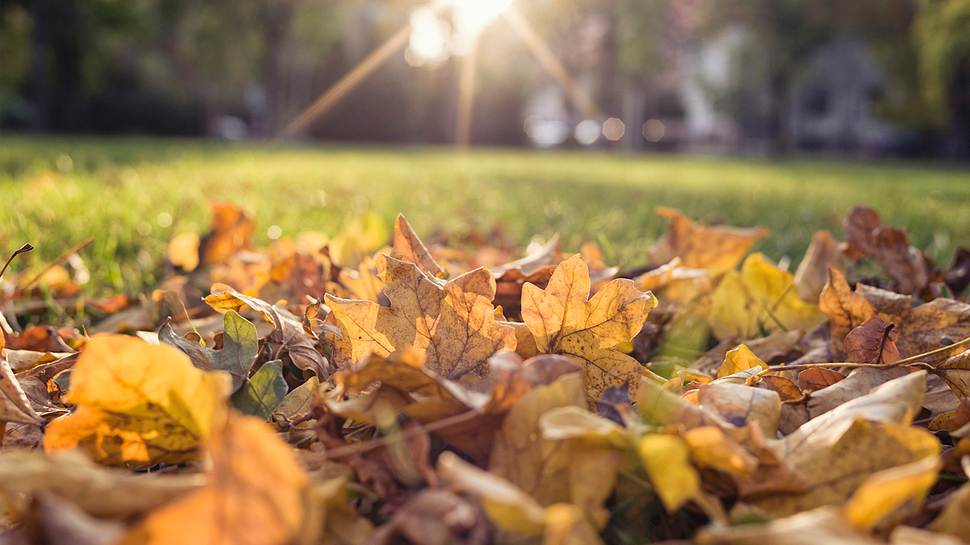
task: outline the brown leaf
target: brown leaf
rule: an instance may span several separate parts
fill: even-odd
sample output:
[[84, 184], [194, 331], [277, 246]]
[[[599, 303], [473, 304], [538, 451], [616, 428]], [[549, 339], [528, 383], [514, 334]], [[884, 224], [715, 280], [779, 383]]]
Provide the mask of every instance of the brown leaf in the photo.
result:
[[427, 248], [419, 238], [403, 215], [398, 215], [394, 228], [392, 256], [396, 259], [414, 264], [423, 272], [434, 278], [441, 278], [445, 276], [444, 270], [437, 264]]
[[894, 324], [885, 322], [880, 317], [876, 316], [850, 331], [845, 337], [844, 344], [847, 355], [847, 362], [891, 364], [900, 359], [899, 351], [895, 342], [897, 335]]
[[[15, 422], [33, 424], [40, 423], [40, 416], [36, 413], [7, 361], [0, 357], [0, 422]], [[2, 431], [0, 431], [0, 439], [2, 439]]]
[[377, 262], [384, 282], [383, 294], [388, 304], [340, 299], [327, 294], [326, 300], [352, 350], [351, 361], [359, 361], [370, 353], [385, 356], [396, 350], [412, 348], [426, 353], [426, 365], [431, 371], [456, 380], [468, 374], [483, 375], [486, 369], [485, 363], [490, 356], [502, 348], [514, 349], [516, 341], [514, 328], [497, 322], [491, 301], [495, 292], [495, 280], [485, 269], [477, 269], [448, 282], [441, 286], [422, 272], [416, 265], [382, 255]]
[[199, 245], [199, 251], [202, 264], [216, 264], [225, 262], [239, 251], [250, 247], [255, 229], [255, 224], [247, 213], [240, 207], [234, 204], [225, 202], [217, 202], [212, 204], [212, 221], [210, 232], [203, 237]]
[[415, 545], [448, 545], [459, 543], [466, 545], [485, 545], [491, 541], [491, 529], [480, 509], [454, 493], [444, 490], [433, 490], [429, 489], [419, 493], [396, 512], [389, 522], [377, 529], [369, 543], [373, 545], [392, 545], [402, 539]]
[[970, 398], [970, 349], [948, 358], [941, 364], [937, 368], [935, 373], [941, 376], [954, 394], [962, 399]]
[[542, 289], [532, 284], [524, 285], [522, 295], [522, 309], [523, 319], [536, 340], [536, 345], [540, 352], [567, 355], [582, 363], [585, 367], [587, 395], [591, 401], [598, 399], [604, 390], [610, 387], [628, 384], [633, 396], [639, 384], [642, 368], [637, 361], [619, 349], [620, 345], [630, 342], [641, 329], [649, 311], [656, 307], [658, 300], [649, 292], [640, 292], [629, 279], [615, 279], [606, 284], [590, 299], [591, 281], [587, 265], [580, 256], [573, 256], [559, 264], [546, 288]]
[[798, 373], [797, 381], [798, 387], [807, 392], [812, 392], [823, 389], [836, 383], [846, 378], [842, 373], [821, 367], [817, 367], [804, 370]]
[[657, 264], [666, 263], [676, 257], [681, 258], [684, 267], [695, 269], [706, 269], [713, 277], [732, 269], [737, 265], [753, 244], [768, 234], [768, 230], [763, 228], [739, 228], [724, 226], [707, 226], [695, 222], [673, 208], [657, 208], [657, 214], [668, 220], [667, 230], [664, 236], [656, 242], [649, 252], [650, 261]]
[[944, 281], [954, 294], [959, 295], [970, 286], [970, 249], [963, 247], [956, 250], [951, 268], [944, 274]]
[[863, 255], [876, 261], [895, 282], [899, 291], [906, 294], [918, 294], [927, 287], [931, 279], [932, 268], [927, 259], [920, 251], [911, 245], [905, 232], [897, 228], [881, 224], [878, 213], [873, 209], [858, 207], [849, 212], [845, 225], [845, 234], [848, 246], [844, 253], [852, 259], [857, 259]]
[[794, 282], [799, 297], [808, 302], [817, 302], [828, 278], [828, 270], [832, 268], [843, 271], [842, 257], [837, 244], [830, 233], [826, 231], [817, 231], [813, 236], [812, 241], [795, 273]]

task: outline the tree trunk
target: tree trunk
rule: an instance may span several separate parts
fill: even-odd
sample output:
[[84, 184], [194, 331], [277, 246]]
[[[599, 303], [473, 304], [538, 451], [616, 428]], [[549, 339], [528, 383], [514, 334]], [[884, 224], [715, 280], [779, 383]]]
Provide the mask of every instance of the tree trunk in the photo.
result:
[[780, 156], [788, 154], [791, 150], [791, 136], [789, 128], [789, 106], [790, 76], [782, 69], [775, 69], [769, 80], [769, 90], [766, 135], [769, 140], [767, 148], [771, 155]]

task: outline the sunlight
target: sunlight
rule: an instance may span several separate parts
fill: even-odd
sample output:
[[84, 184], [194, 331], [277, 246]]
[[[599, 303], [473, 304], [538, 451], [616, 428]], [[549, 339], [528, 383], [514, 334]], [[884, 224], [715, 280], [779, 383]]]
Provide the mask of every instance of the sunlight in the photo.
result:
[[511, 5], [514, 0], [451, 0], [450, 3], [453, 9], [455, 26], [455, 42], [452, 47], [457, 55], [467, 54], [483, 31]]

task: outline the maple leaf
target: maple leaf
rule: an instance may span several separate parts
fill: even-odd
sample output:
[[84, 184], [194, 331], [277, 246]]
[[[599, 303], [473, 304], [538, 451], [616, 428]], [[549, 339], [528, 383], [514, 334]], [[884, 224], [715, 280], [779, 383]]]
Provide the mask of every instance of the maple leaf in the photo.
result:
[[359, 361], [371, 353], [386, 356], [398, 349], [411, 348], [427, 352], [425, 365], [434, 372], [452, 379], [457, 379], [470, 373], [483, 374], [487, 358], [502, 348], [515, 349], [515, 333], [513, 328], [498, 322], [491, 302], [495, 292], [495, 279], [484, 269], [477, 269], [441, 285], [427, 276], [415, 265], [387, 256], [379, 256], [377, 263], [384, 284], [383, 295], [388, 301], [387, 305], [374, 302], [342, 299], [327, 294], [326, 299], [341, 330], [351, 346], [351, 361]]
[[398, 215], [395, 221], [392, 256], [402, 261], [406, 261], [414, 264], [423, 272], [432, 277], [438, 278], [446, 276], [444, 270], [439, 266], [423, 243], [403, 215]]
[[307, 478], [290, 448], [278, 439], [270, 427], [256, 418], [230, 415], [222, 428], [217, 430], [206, 444], [206, 451], [211, 462], [206, 484], [191, 494], [152, 513], [132, 530], [121, 543], [125, 545], [160, 545], [194, 543], [229, 545], [283, 545], [292, 542], [307, 521], [309, 512], [306, 496]]
[[752, 254], [745, 259], [740, 272], [734, 271], [727, 272], [712, 296], [712, 303], [708, 320], [715, 335], [721, 339], [731, 337], [749, 338], [776, 331], [799, 330], [807, 331], [823, 322], [825, 317], [816, 306], [800, 299], [794, 289], [794, 281], [791, 274], [780, 269], [762, 254]]
[[606, 284], [590, 299], [591, 282], [587, 266], [581, 256], [572, 256], [558, 265], [546, 288], [542, 289], [530, 283], [524, 284], [522, 294], [522, 313], [524, 321], [535, 339], [539, 352], [567, 355], [581, 362], [585, 368], [587, 397], [597, 400], [605, 389], [614, 386], [628, 385], [634, 395], [643, 369], [636, 360], [618, 349], [620, 345], [630, 342], [642, 327], [650, 310], [657, 306], [657, 300], [652, 293], [639, 291], [630, 279], [615, 279]]
[[210, 436], [223, 417], [229, 389], [229, 376], [197, 370], [183, 353], [170, 346], [148, 344], [136, 338], [119, 335], [98, 335], [89, 340], [71, 374], [71, 386], [65, 401], [78, 406], [74, 413], [50, 422], [44, 436], [44, 446], [48, 453], [79, 447], [96, 460], [106, 464], [139, 463], [179, 463], [195, 459], [200, 442]]

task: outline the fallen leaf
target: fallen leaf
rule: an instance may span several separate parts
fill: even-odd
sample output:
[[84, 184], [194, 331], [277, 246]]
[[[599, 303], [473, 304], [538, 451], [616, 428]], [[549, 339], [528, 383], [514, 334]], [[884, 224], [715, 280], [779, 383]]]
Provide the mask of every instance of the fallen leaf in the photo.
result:
[[205, 446], [212, 467], [207, 473], [207, 483], [190, 495], [160, 508], [141, 522], [126, 536], [120, 545], [180, 545], [194, 543], [237, 545], [283, 545], [293, 542], [309, 516], [306, 496], [308, 480], [289, 447], [278, 439], [268, 425], [255, 418], [230, 415], [222, 429], [217, 429]]
[[[501, 427], [495, 436], [489, 466], [491, 472], [506, 479], [544, 506], [560, 503], [570, 503], [581, 507], [598, 528], [605, 524], [608, 514], [603, 507], [615, 482], [619, 455], [614, 445], [609, 444], [609, 439], [597, 438], [589, 443], [566, 433], [566, 423], [556, 421], [555, 409], [575, 408], [585, 412], [586, 401], [582, 373], [568, 373], [547, 385], [538, 386], [519, 400], [507, 413]], [[565, 413], [567, 420], [579, 425], [582, 432], [592, 439], [598, 429], [607, 435], [615, 431], [607, 422], [589, 413], [589, 418], [577, 423], [576, 412]], [[543, 416], [552, 415], [553, 421], [544, 423]]]
[[819, 301], [819, 297], [828, 279], [828, 272], [830, 268], [843, 271], [841, 255], [838, 245], [829, 232], [825, 231], [817, 231], [813, 236], [812, 241], [794, 276], [794, 282], [798, 296], [805, 301], [815, 303]]
[[392, 256], [396, 259], [414, 264], [422, 272], [434, 278], [444, 277], [444, 271], [435, 261], [426, 247], [414, 231], [407, 220], [403, 215], [398, 215], [395, 222], [393, 241], [393, 251]]
[[389, 304], [341, 299], [328, 294], [326, 298], [340, 327], [352, 348], [351, 361], [359, 361], [370, 353], [385, 356], [396, 350], [407, 348], [426, 351], [426, 367], [441, 375], [455, 380], [470, 373], [482, 375], [486, 360], [501, 348], [513, 349], [515, 345], [514, 328], [498, 323], [491, 302], [495, 292], [495, 281], [485, 269], [476, 269], [440, 286], [413, 264], [382, 255], [377, 262], [385, 285], [383, 293]]
[[231, 398], [232, 405], [244, 414], [258, 416], [264, 419], [269, 419], [288, 391], [288, 385], [283, 376], [282, 362], [278, 360], [273, 360], [262, 365]]
[[970, 398], [970, 350], [966, 350], [954, 356], [949, 357], [934, 370], [934, 373], [942, 377], [953, 393], [961, 399], [965, 399]]
[[731, 475], [749, 475], [757, 468], [758, 460], [744, 448], [728, 436], [721, 428], [714, 426], [702, 426], [685, 431], [682, 436], [690, 449], [690, 458], [698, 467], [716, 469]]
[[169, 241], [167, 249], [167, 258], [171, 264], [185, 271], [189, 272], [194, 270], [198, 267], [200, 259], [199, 252], [201, 242], [199, 236], [193, 232], [185, 232], [175, 236]]
[[609, 281], [588, 301], [591, 285], [589, 271], [581, 257], [573, 256], [559, 264], [544, 290], [530, 283], [523, 286], [522, 299], [522, 311], [523, 319], [536, 340], [536, 345], [540, 352], [567, 355], [580, 361], [585, 368], [587, 395], [592, 400], [598, 399], [606, 388], [627, 384], [634, 396], [643, 369], [636, 360], [617, 349], [619, 345], [630, 342], [640, 330], [650, 310], [656, 307], [658, 301], [651, 293], [639, 291], [630, 280], [620, 279]]
[[953, 294], [959, 295], [970, 286], [970, 248], [961, 247], [956, 250], [951, 268], [944, 274], [944, 281]]
[[138, 464], [179, 463], [197, 458], [199, 444], [211, 435], [213, 429], [220, 424], [229, 387], [228, 376], [197, 370], [186, 356], [173, 347], [148, 344], [136, 338], [118, 335], [99, 335], [90, 339], [73, 369], [66, 402], [78, 405], [73, 414], [50, 421], [44, 437], [45, 450], [53, 452], [79, 447], [96, 460], [108, 464], [134, 463]]
[[[285, 353], [297, 368], [314, 374], [323, 380], [330, 376], [330, 366], [328, 361], [316, 348], [316, 339], [303, 326], [301, 321], [287, 310], [268, 303], [260, 299], [243, 294], [225, 285], [214, 284], [210, 294], [204, 298], [205, 302], [218, 311], [222, 312], [235, 311], [248, 307], [261, 314], [266, 322], [274, 325], [274, 331], [265, 339], [270, 345], [272, 354], [281, 356]], [[234, 357], [239, 357], [241, 353], [237, 352]]]
[[715, 527], [701, 530], [695, 541], [700, 545], [748, 545], [752, 544], [767, 545], [876, 545], [882, 543], [858, 531], [835, 508], [820, 508], [779, 519], [763, 524], [748, 524], [729, 527]]
[[741, 344], [726, 353], [721, 367], [717, 370], [716, 377], [721, 378], [743, 371], [754, 369], [766, 369], [769, 367], [749, 349], [747, 345]]
[[637, 452], [647, 474], [666, 510], [671, 514], [696, 496], [700, 490], [700, 477], [690, 462], [690, 449], [684, 440], [673, 435], [651, 433], [644, 436], [638, 443]]
[[214, 264], [223, 263], [240, 251], [250, 247], [255, 229], [255, 224], [246, 212], [240, 207], [231, 203], [217, 202], [212, 204], [212, 220], [210, 231], [200, 240], [199, 251], [202, 264]]
[[0, 454], [0, 490], [10, 498], [16, 494], [31, 497], [41, 494], [52, 494], [68, 501], [90, 515], [100, 517], [127, 517], [145, 513], [197, 489], [204, 481], [196, 474], [172, 475], [146, 474], [135, 475], [125, 471], [101, 467], [93, 463], [77, 451], [71, 451], [46, 455], [42, 452], [21, 450], [8, 450]]
[[868, 477], [858, 488], [843, 508], [846, 518], [856, 527], [865, 530], [871, 530], [893, 512], [904, 505], [919, 506], [924, 501], [929, 490], [937, 480], [937, 475], [942, 466], [939, 456], [929, 456], [924, 459], [878, 472]]
[[801, 300], [795, 292], [792, 275], [780, 269], [761, 254], [752, 254], [745, 259], [740, 272], [728, 271], [713, 294], [708, 322], [717, 338], [735, 337], [752, 338], [776, 331], [808, 330], [824, 322], [824, 317], [818, 307]]
[[802, 391], [812, 392], [826, 388], [833, 385], [847, 377], [841, 373], [822, 367], [812, 367], [799, 372], [797, 379], [797, 384]]
[[900, 360], [900, 354], [895, 342], [897, 335], [894, 324], [887, 323], [876, 315], [848, 333], [845, 338], [844, 345], [849, 362], [890, 364]]
[[[0, 422], [39, 423], [40, 417], [31, 405], [17, 378], [6, 359], [0, 358]], [[2, 430], [0, 430], [0, 439], [2, 439]]]
[[776, 391], [719, 381], [700, 386], [698, 397], [702, 407], [721, 416], [724, 420], [739, 428], [744, 428], [750, 424], [759, 427], [766, 437], [773, 437], [777, 429], [781, 413], [781, 400]]
[[942, 511], [929, 525], [929, 529], [935, 532], [939, 532], [963, 539], [970, 534], [970, 484], [964, 484], [950, 495]]
[[681, 259], [684, 267], [695, 269], [706, 269], [713, 277], [732, 270], [754, 244], [769, 233], [765, 228], [739, 228], [723, 226], [708, 226], [696, 223], [675, 209], [662, 207], [657, 209], [657, 214], [668, 220], [667, 230], [664, 236], [655, 243], [648, 253], [651, 263], [666, 263], [677, 256]]
[[845, 234], [848, 246], [845, 252], [852, 260], [864, 256], [871, 258], [894, 280], [900, 293], [918, 295], [930, 282], [931, 266], [921, 251], [911, 245], [905, 232], [897, 228], [881, 224], [878, 212], [869, 208], [857, 207], [850, 212], [845, 223]]
[[838, 270], [830, 268], [828, 272], [828, 280], [821, 293], [819, 301], [819, 308], [828, 316], [830, 327], [830, 350], [835, 355], [845, 354], [844, 339], [850, 331], [871, 319], [876, 313], [875, 309], [865, 297], [851, 289], [844, 274]]

